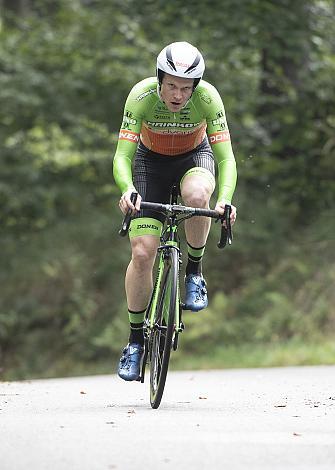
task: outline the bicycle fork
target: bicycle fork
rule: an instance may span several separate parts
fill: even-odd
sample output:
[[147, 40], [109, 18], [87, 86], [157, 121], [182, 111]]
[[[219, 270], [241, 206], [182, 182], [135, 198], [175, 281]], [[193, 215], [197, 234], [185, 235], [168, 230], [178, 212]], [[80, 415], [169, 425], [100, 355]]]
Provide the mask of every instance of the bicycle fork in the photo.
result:
[[[178, 251], [178, 277], [176, 302], [175, 315], [174, 338], [172, 344], [172, 349], [176, 352], [178, 345], [178, 340], [179, 334], [183, 331], [185, 327], [182, 321], [182, 306], [180, 301], [179, 276], [181, 261], [181, 254], [177, 242], [170, 241], [158, 248], [160, 255], [158, 269], [152, 295], [146, 313], [144, 325], [145, 349], [141, 367], [141, 374], [138, 380], [144, 383], [145, 371], [146, 366], [151, 358], [148, 358], [148, 353], [150, 349], [149, 344], [154, 331], [158, 329], [162, 331], [166, 330], [166, 326], [162, 325], [158, 325], [155, 321], [155, 313], [158, 301], [158, 294], [160, 290], [160, 287], [164, 280], [164, 267], [166, 258], [170, 256], [170, 250], [173, 249]], [[167, 325], [167, 318], [168, 312], [164, 309], [163, 316]]]

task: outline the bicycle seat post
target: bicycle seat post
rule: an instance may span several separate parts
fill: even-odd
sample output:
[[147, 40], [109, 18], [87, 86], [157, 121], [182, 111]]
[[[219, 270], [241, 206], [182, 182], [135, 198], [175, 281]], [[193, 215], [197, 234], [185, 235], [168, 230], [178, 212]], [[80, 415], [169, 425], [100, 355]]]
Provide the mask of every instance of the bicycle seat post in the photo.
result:
[[178, 200], [178, 196], [179, 194], [178, 190], [177, 185], [173, 185], [171, 189], [170, 200], [170, 204], [177, 204]]

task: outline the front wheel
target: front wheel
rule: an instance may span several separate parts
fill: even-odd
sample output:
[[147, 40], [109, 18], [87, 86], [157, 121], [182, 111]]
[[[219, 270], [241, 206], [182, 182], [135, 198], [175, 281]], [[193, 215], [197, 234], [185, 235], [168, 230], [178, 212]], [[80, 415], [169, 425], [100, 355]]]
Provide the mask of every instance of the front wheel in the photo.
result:
[[150, 351], [149, 350], [150, 366], [150, 400], [152, 408], [158, 408], [161, 401], [165, 385], [173, 339], [175, 323], [176, 310], [177, 306], [179, 255], [177, 249], [171, 249], [168, 254], [164, 264], [164, 270], [161, 284], [159, 289], [154, 326], [149, 343]]

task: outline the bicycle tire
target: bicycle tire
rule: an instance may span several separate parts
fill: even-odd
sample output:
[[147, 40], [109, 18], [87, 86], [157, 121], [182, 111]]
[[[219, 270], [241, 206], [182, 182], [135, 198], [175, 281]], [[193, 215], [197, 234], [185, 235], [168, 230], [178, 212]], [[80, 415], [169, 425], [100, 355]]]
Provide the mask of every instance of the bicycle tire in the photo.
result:
[[171, 350], [172, 348], [175, 323], [176, 307], [178, 287], [179, 254], [177, 250], [171, 249], [167, 259], [165, 260], [165, 264], [162, 282], [160, 288], [155, 316], [155, 326], [152, 332], [152, 336], [149, 342], [150, 374], [150, 401], [152, 408], [156, 409], [160, 405], [164, 390], [169, 364]]

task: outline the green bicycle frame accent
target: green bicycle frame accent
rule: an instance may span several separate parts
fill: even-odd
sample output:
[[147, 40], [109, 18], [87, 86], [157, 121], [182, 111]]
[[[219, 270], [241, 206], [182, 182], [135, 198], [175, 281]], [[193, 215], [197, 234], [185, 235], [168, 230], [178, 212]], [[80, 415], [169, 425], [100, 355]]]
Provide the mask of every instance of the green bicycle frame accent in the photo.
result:
[[[172, 224], [167, 227], [161, 236], [161, 240], [162, 244], [159, 248], [160, 253], [156, 279], [152, 300], [149, 306], [150, 311], [149, 318], [149, 328], [153, 330], [155, 318], [154, 312], [156, 311], [158, 301], [158, 297], [162, 283], [164, 279], [165, 270], [164, 268], [168, 254], [171, 249], [175, 249], [179, 251], [179, 242], [177, 239], [177, 226]], [[179, 304], [180, 306], [180, 301], [179, 282], [177, 288], [175, 315], [175, 332], [179, 333], [183, 329], [179, 326], [181, 322]], [[167, 321], [169, 313], [169, 308], [170, 298], [167, 294], [163, 307], [163, 314], [166, 321]], [[167, 292], [171, 292], [169, 288]]]

